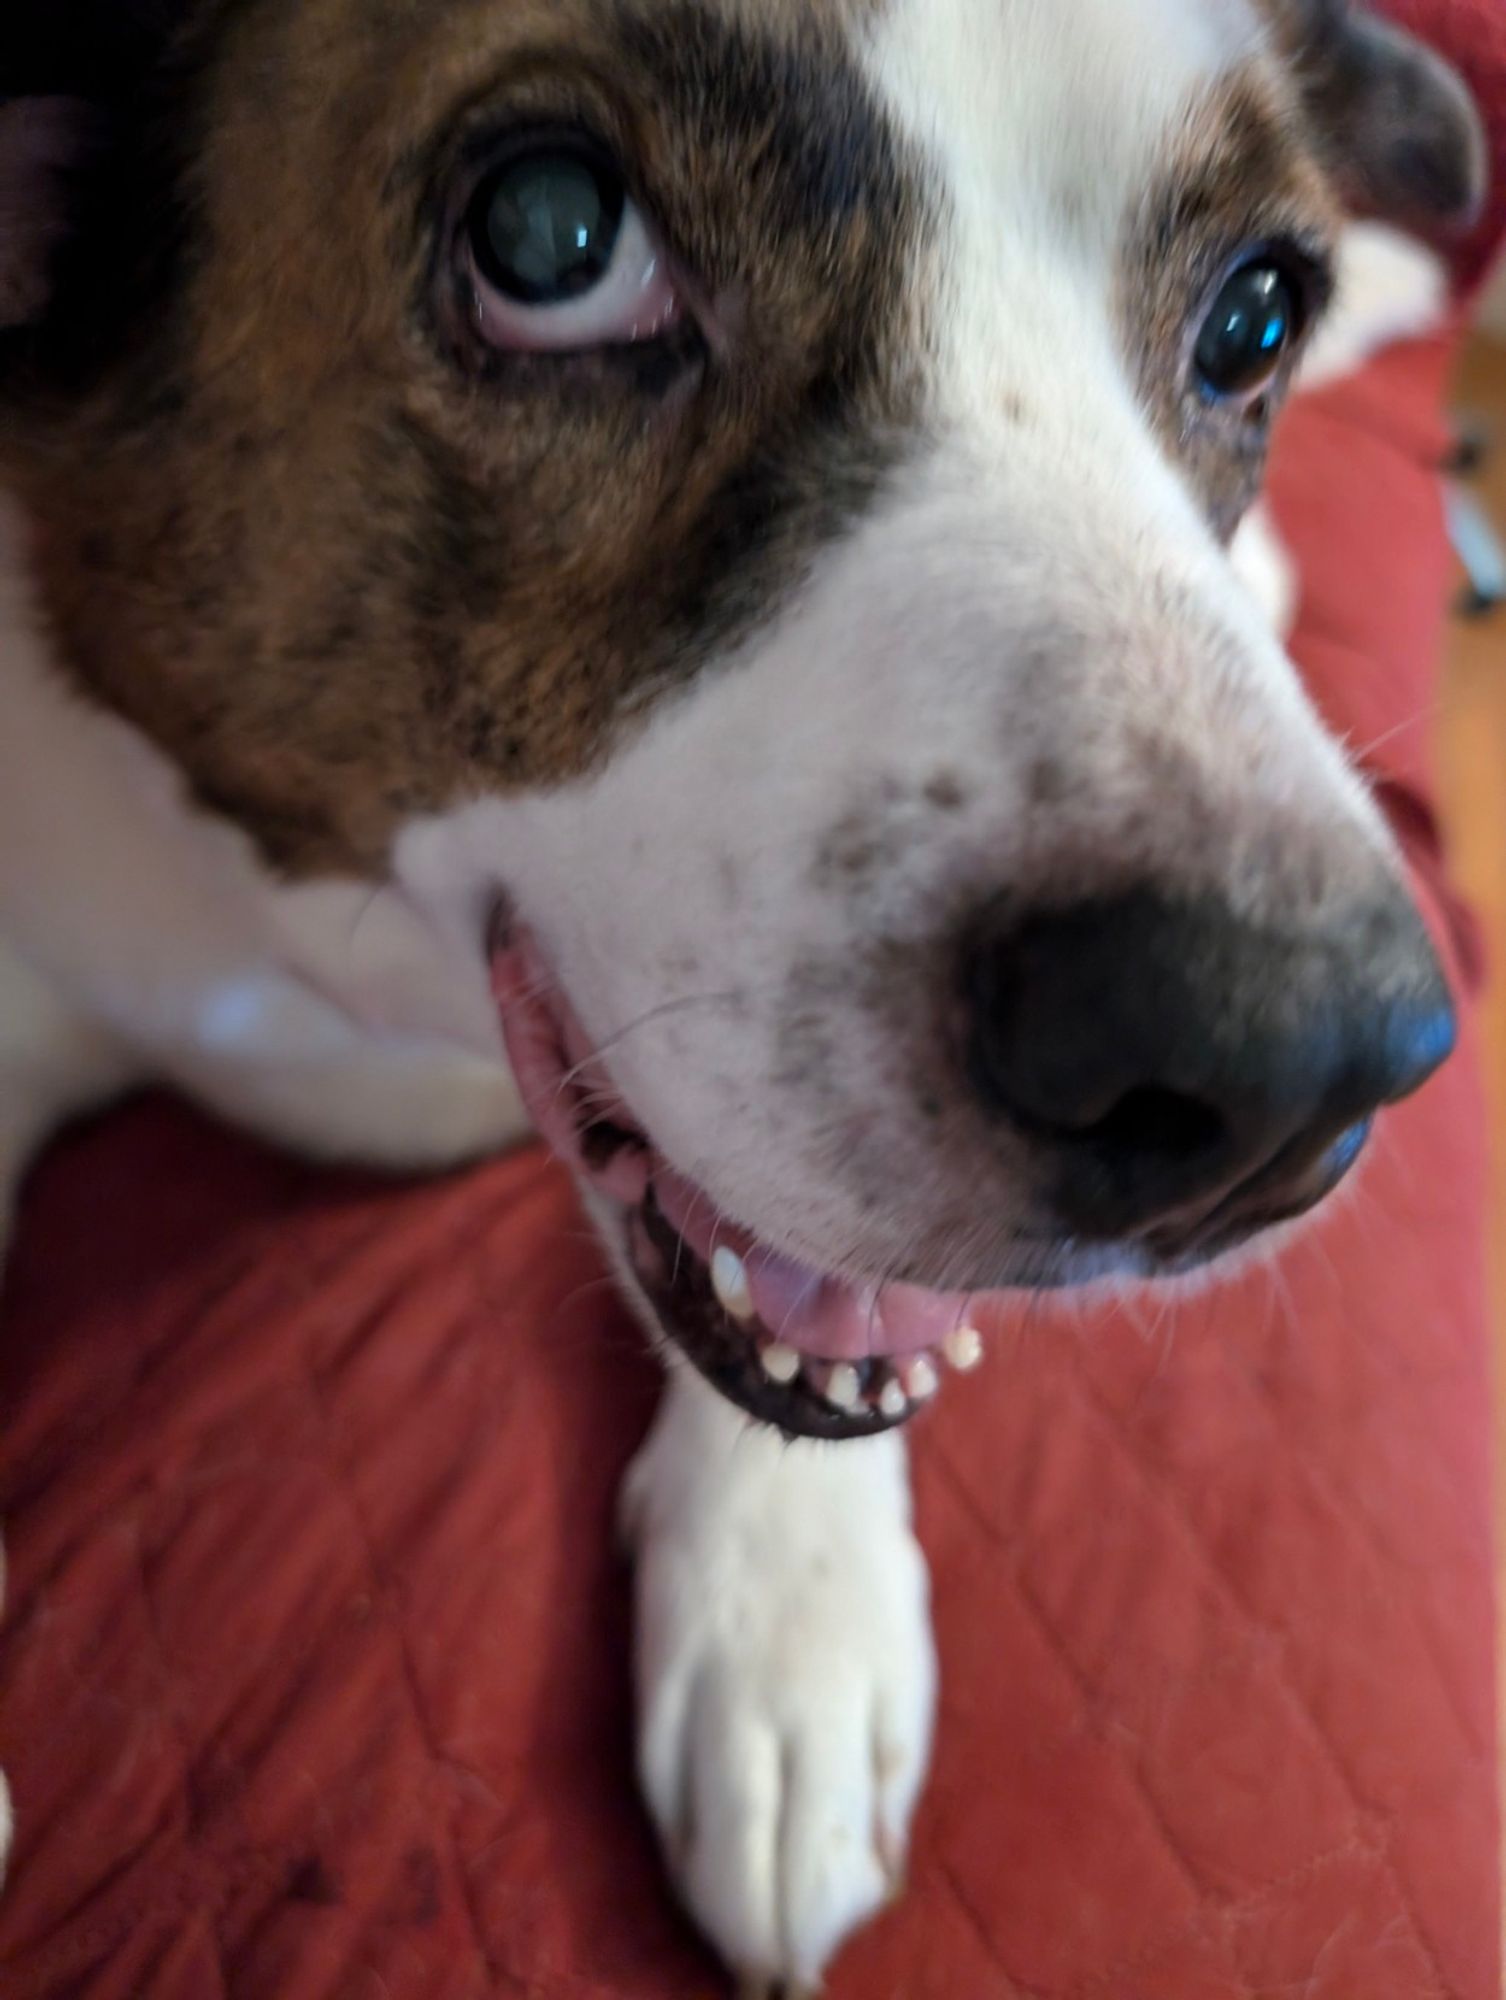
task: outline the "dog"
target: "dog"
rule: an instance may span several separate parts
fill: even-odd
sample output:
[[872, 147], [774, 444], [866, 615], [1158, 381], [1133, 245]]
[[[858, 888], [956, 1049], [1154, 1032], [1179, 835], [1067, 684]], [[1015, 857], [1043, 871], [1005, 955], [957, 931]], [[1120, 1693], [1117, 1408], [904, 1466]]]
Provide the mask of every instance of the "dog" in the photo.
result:
[[[455, 1166], [539, 1130], [575, 1174], [625, 1290], [669, 1362], [665, 1402], [623, 1494], [638, 1578], [639, 1773], [680, 1896], [748, 1994], [813, 1991], [840, 1944], [897, 1890], [936, 1708], [925, 1564], [911, 1528], [903, 1424], [981, 1356], [981, 1299], [998, 1290], [1185, 1282], [1280, 1235], [1349, 1175], [1378, 1111], [1420, 1086], [1452, 1046], [1448, 993], [1367, 786], [1307, 703], [1279, 638], [1294, 575], [1255, 502], [1273, 419], [1294, 384], [1439, 311], [1441, 278], [1419, 241], [1468, 221], [1484, 191], [1482, 130], [1461, 81], [1421, 45], [1345, 0], [152, 0], [62, 2], [0, 52], [21, 89], [0, 116], [0, 1202], [57, 1124], [153, 1077], [285, 1145], [404, 1169]], [[1322, 331], [1344, 269], [1361, 304]]]

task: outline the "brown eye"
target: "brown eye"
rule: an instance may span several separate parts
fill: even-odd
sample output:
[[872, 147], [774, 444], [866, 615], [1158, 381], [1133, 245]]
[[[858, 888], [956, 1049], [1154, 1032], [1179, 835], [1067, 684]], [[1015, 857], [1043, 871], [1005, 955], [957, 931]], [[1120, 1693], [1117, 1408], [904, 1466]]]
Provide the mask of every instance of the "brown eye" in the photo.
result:
[[1230, 276], [1221, 289], [1201, 329], [1194, 350], [1194, 364], [1201, 393], [1216, 402], [1253, 397], [1272, 383], [1301, 330], [1302, 302], [1297, 284], [1278, 264], [1263, 262], [1245, 265]]

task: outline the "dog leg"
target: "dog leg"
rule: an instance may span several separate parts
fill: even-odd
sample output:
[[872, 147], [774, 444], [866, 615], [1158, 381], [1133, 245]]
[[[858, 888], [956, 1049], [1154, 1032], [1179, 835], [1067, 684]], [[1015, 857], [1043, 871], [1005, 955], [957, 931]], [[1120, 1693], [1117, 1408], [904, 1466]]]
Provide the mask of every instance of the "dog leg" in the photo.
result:
[[525, 1137], [529, 1124], [506, 1064], [429, 1042], [371, 1035], [292, 982], [273, 976], [239, 983], [213, 996], [213, 1005], [224, 1008], [224, 1039], [217, 1047], [213, 1036], [156, 1050], [165, 1075], [224, 1117], [276, 1143], [316, 1158], [412, 1172], [442, 1171], [503, 1150]]
[[789, 1442], [752, 1426], [687, 1372], [676, 1369], [652, 1434], [625, 1482], [622, 1522], [637, 1559], [637, 1665], [640, 1778], [681, 1898], [749, 1993], [813, 1991], [841, 1943], [899, 1892], [912, 1814], [928, 1763], [937, 1683], [925, 1562], [912, 1531], [906, 1445], [898, 1435], [835, 1447]]

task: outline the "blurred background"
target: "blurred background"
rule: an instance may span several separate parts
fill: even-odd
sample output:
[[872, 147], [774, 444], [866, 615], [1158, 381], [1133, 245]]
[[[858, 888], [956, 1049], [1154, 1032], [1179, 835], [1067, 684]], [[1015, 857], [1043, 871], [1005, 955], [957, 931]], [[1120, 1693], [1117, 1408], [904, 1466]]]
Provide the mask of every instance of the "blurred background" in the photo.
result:
[[[1473, 560], [1474, 576], [1461, 557], [1460, 604], [1451, 629], [1451, 656], [1440, 717], [1439, 753], [1458, 873], [1484, 924], [1491, 976], [1487, 999], [1487, 1064], [1496, 1152], [1496, 1199], [1491, 1239], [1497, 1322], [1498, 1529], [1501, 1569], [1503, 1713], [1506, 1709], [1506, 604], [1487, 605], [1492, 585], [1506, 590], [1506, 576], [1491, 579], [1496, 550], [1483, 543], [1477, 555], [1470, 534], [1482, 526], [1506, 549], [1506, 275], [1506, 268], [1497, 277], [1465, 359], [1455, 404], [1467, 432], [1478, 445], [1480, 461], [1461, 475], [1455, 500], [1463, 504], [1462, 539]], [[1506, 1747], [1503, 1742], [1503, 1785], [1506, 1780]]]

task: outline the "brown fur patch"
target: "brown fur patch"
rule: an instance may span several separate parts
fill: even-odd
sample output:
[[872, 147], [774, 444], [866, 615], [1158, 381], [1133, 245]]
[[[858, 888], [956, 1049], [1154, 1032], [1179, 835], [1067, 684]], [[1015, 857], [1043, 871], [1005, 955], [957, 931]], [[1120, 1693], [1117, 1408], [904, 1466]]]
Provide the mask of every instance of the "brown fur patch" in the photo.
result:
[[[589, 770], [625, 726], [779, 606], [819, 545], [866, 503], [907, 441], [915, 416], [910, 272], [927, 196], [842, 40], [848, 0], [794, 9], [647, 0], [453, 0], [419, 10], [372, 0], [257, 0], [207, 16], [168, 69], [158, 124], [131, 156], [138, 210], [184, 216], [177, 243], [101, 288], [86, 229], [60, 280], [55, 316], [112, 326], [102, 347], [35, 344], [32, 372], [11, 368], [16, 423], [5, 463], [42, 527], [41, 587], [67, 663], [87, 688], [148, 732], [284, 869], [379, 868], [398, 823], [477, 790], [547, 785]], [[457, 191], [509, 127], [583, 123], [617, 152], [675, 256], [734, 337], [568, 361], [478, 351], [455, 307], [448, 262]]]
[[1254, 64], [1241, 68], [1190, 110], [1158, 181], [1142, 205], [1118, 275], [1118, 314], [1141, 393], [1169, 452], [1184, 469], [1220, 535], [1230, 536], [1258, 490], [1268, 449], [1271, 420], [1291, 382], [1290, 358], [1268, 395], [1250, 407], [1212, 406], [1197, 391], [1190, 356], [1200, 325], [1225, 277], [1243, 255], [1271, 245], [1294, 248], [1313, 274], [1315, 311], [1325, 302], [1328, 258], [1341, 220], [1307, 142], [1289, 87], [1272, 67]]

